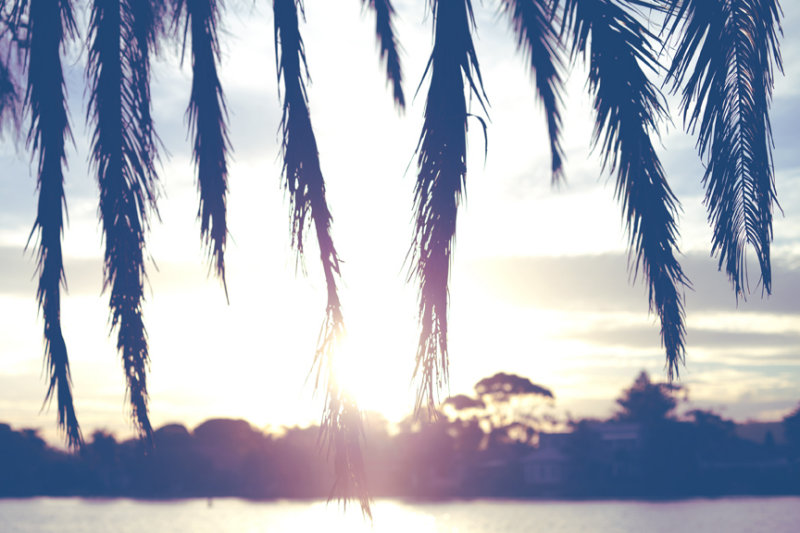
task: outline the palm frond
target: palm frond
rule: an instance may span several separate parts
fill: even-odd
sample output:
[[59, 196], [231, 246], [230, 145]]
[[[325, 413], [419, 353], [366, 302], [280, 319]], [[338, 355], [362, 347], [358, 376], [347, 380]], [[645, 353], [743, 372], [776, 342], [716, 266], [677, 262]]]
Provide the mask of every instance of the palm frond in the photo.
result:
[[485, 101], [478, 62], [471, 35], [474, 23], [470, 0], [432, 0], [430, 4], [434, 20], [434, 45], [425, 74], [430, 73], [430, 84], [427, 96], [423, 127], [417, 147], [418, 175], [414, 193], [415, 231], [409, 254], [412, 262], [409, 279], [413, 279], [419, 284], [419, 314], [420, 332], [414, 376], [418, 380], [417, 411], [425, 401], [430, 411], [435, 409], [439, 390], [448, 382], [449, 361], [447, 339], [448, 286], [452, 252], [455, 238], [457, 210], [461, 202], [466, 175], [466, 138], [468, 111], [465, 90], [469, 89], [483, 106]]
[[[316, 387], [320, 387], [320, 379], [325, 380], [325, 408], [320, 426], [319, 442], [326, 450], [328, 457], [333, 456], [335, 478], [329, 499], [335, 498], [343, 501], [346, 506], [349, 499], [358, 499], [363, 515], [371, 518], [371, 499], [367, 485], [362, 449], [364, 437], [362, 414], [353, 398], [340, 388], [336, 380], [335, 365], [335, 350], [340, 345], [345, 334], [343, 319], [338, 301], [338, 297], [334, 297], [336, 304], [328, 309], [328, 313], [321, 329], [314, 364], [317, 368]], [[325, 376], [320, 375], [324, 368]]]
[[226, 218], [227, 162], [230, 145], [227, 129], [227, 110], [224, 96], [216, 65], [220, 60], [220, 51], [218, 35], [219, 14], [224, 5], [216, 0], [177, 0], [175, 15], [176, 25], [182, 20], [184, 27], [183, 41], [185, 54], [187, 34], [191, 39], [191, 47], [193, 74], [190, 101], [187, 112], [190, 133], [194, 138], [193, 157], [197, 170], [197, 182], [200, 195], [200, 205], [197, 216], [201, 221], [201, 236], [207, 246], [213, 267], [222, 282], [226, 292], [224, 253], [228, 234]]
[[399, 47], [395, 33], [393, 19], [396, 13], [390, 0], [361, 0], [373, 10], [376, 16], [376, 35], [380, 49], [380, 57], [386, 64], [387, 81], [392, 84], [394, 102], [401, 109], [405, 109], [405, 99], [402, 87], [402, 69], [399, 54]]
[[681, 106], [688, 129], [694, 131], [699, 124], [697, 148], [708, 164], [703, 179], [706, 190], [705, 202], [713, 229], [712, 254], [719, 256], [719, 269], [724, 267], [738, 297], [748, 288], [746, 254], [748, 244], [754, 249], [759, 263], [763, 290], [770, 294], [772, 285], [770, 256], [773, 205], [776, 201], [772, 155], [773, 144], [769, 111], [774, 81], [774, 68], [783, 69], [778, 44], [781, 12], [778, 0], [729, 0], [723, 1], [675, 0], [668, 20], [670, 36], [678, 32], [677, 49], [667, 77], [676, 93], [683, 85]]
[[305, 250], [305, 233], [312, 222], [317, 237], [327, 290], [326, 316], [321, 329], [312, 371], [316, 370], [316, 386], [324, 385], [326, 389], [325, 412], [323, 416], [321, 436], [335, 455], [336, 496], [345, 500], [355, 495], [359, 498], [363, 513], [370, 515], [370, 500], [365, 486], [361, 453], [362, 424], [358, 409], [352, 401], [344, 397], [336, 382], [334, 352], [344, 335], [344, 324], [337, 286], [340, 275], [339, 258], [334, 246], [331, 231], [332, 216], [328, 207], [316, 140], [311, 123], [306, 91], [307, 68], [303, 41], [299, 31], [298, 11], [303, 11], [302, 0], [274, 0], [275, 42], [278, 82], [283, 81], [283, 112], [281, 124], [284, 187], [290, 196], [292, 244], [301, 260]]
[[4, 5], [0, 4], [0, 16], [5, 16], [7, 21], [0, 21], [0, 133], [4, 133], [9, 125], [14, 135], [19, 134], [22, 113], [21, 82], [20, 77], [24, 68], [19, 68], [18, 64], [21, 54], [19, 48], [19, 39], [17, 35], [17, 27], [20, 21], [12, 19], [13, 13], [5, 15]]
[[111, 331], [118, 330], [117, 347], [122, 357], [133, 420], [141, 436], [151, 438], [152, 430], [148, 415], [148, 399], [146, 375], [149, 364], [147, 336], [142, 317], [143, 292], [146, 275], [144, 260], [145, 239], [151, 212], [156, 214], [156, 182], [157, 138], [153, 129], [149, 92], [150, 54], [155, 44], [160, 22], [153, 9], [156, 4], [131, 0], [95, 0], [92, 7], [90, 26], [90, 45], [87, 74], [90, 81], [89, 119], [94, 123], [91, 159], [97, 170], [100, 193], [100, 214], [105, 244], [104, 261], [104, 289], [110, 288], [110, 315]]
[[17, 25], [26, 18], [25, 57], [28, 76], [25, 106], [31, 118], [28, 140], [37, 160], [37, 185], [39, 192], [37, 215], [30, 238], [37, 234], [37, 271], [39, 278], [37, 298], [44, 322], [45, 365], [49, 384], [45, 399], [46, 404], [57, 398], [58, 425], [65, 433], [68, 445], [73, 448], [81, 447], [83, 440], [74, 407], [68, 353], [61, 326], [61, 284], [66, 284], [61, 247], [66, 203], [64, 192], [65, 142], [71, 135], [67, 110], [64, 78], [60, 55], [66, 40], [74, 37], [76, 29], [70, 0], [23, 0], [15, 3], [13, 15]]
[[561, 119], [560, 108], [562, 104], [563, 83], [561, 76], [562, 61], [559, 55], [562, 48], [559, 37], [553, 26], [555, 22], [552, 0], [501, 0], [504, 11], [508, 14], [517, 38], [518, 47], [529, 62], [538, 95], [544, 107], [550, 140], [552, 180], [554, 184], [563, 179], [563, 165], [564, 153], [561, 144]]
[[4, 55], [0, 55], [0, 133], [4, 131], [7, 124], [12, 123], [18, 130], [20, 100], [15, 78], [12, 70], [5, 59]]
[[28, 25], [27, 4], [29, 0], [0, 0], [0, 133], [4, 133], [7, 127], [11, 126], [12, 134], [15, 138], [20, 135], [23, 110], [22, 85], [27, 83], [22, 79], [27, 71], [27, 49], [29, 45], [27, 30]]
[[666, 180], [665, 174], [650, 136], [658, 133], [658, 123], [665, 113], [664, 100], [658, 88], [649, 81], [645, 69], [654, 71], [659, 68], [650, 41], [654, 36], [620, 5], [611, 0], [566, 0], [565, 5], [565, 23], [572, 37], [573, 55], [580, 54], [589, 61], [589, 89], [593, 96], [596, 115], [593, 143], [601, 146], [604, 167], [617, 174], [615, 194], [621, 203], [630, 243], [629, 262], [634, 275], [643, 274], [648, 283], [649, 305], [660, 316], [662, 344], [665, 348], [669, 379], [676, 377], [685, 357], [685, 337], [683, 287], [689, 283], [678, 261], [676, 216], [680, 207]]

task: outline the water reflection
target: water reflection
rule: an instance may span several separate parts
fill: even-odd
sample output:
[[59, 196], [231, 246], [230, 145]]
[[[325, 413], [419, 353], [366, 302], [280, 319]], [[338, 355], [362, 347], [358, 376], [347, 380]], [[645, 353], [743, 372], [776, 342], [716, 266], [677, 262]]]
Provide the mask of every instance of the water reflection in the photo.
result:
[[303, 513], [288, 513], [278, 529], [282, 531], [301, 531], [333, 533], [434, 533], [438, 531], [436, 518], [431, 514], [397, 502], [381, 501], [374, 505], [372, 523], [364, 519], [358, 507], [348, 505], [346, 510], [338, 507], [336, 503], [327, 504], [323, 502], [317, 502], [310, 505]]
[[464, 501], [440, 503], [422, 503], [382, 500], [375, 502], [373, 524], [364, 520], [357, 506], [349, 506], [345, 512], [334, 503], [315, 501], [253, 502], [235, 499], [215, 499], [209, 508], [205, 499], [149, 502], [122, 499], [98, 500], [39, 498], [19, 500], [0, 499], [0, 530], [4, 533], [38, 533], [42, 532], [77, 533], [111, 532], [118, 533], [169, 533], [188, 531], [195, 533], [472, 533], [642, 533], [674, 533], [679, 530], [700, 533], [743, 533], [747, 532], [796, 533], [800, 518], [800, 498], [729, 498], [714, 500], [701, 499], [670, 502], [600, 501], [591, 502], [541, 501]]

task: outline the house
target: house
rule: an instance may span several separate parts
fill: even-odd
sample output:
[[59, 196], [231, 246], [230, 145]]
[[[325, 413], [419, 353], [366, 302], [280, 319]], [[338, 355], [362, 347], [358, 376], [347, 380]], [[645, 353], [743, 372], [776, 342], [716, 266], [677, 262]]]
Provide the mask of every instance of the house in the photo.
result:
[[591, 453], [590, 460], [605, 465], [605, 476], [612, 480], [632, 479], [640, 474], [639, 455], [643, 442], [641, 426], [637, 424], [612, 422], [588, 422], [577, 431], [572, 433], [543, 433], [539, 435], [539, 446], [522, 460], [525, 487], [533, 494], [553, 496], [565, 493], [574, 482], [580, 465], [576, 463], [581, 454]]
[[539, 446], [524, 458], [522, 462], [524, 484], [531, 491], [544, 494], [558, 493], [565, 488], [569, 478], [571, 460], [566, 451], [569, 441], [572, 436], [572, 433], [542, 433], [539, 437]]

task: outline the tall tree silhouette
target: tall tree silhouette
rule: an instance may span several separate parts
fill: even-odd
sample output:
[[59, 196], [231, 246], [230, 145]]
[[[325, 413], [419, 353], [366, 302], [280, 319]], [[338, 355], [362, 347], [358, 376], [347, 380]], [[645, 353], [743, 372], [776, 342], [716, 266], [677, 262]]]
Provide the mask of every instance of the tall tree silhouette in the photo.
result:
[[156, 175], [157, 143], [150, 111], [150, 57], [161, 23], [160, 5], [156, 2], [128, 0], [93, 0], [90, 25], [90, 46], [87, 71], [91, 86], [89, 103], [91, 119], [95, 126], [92, 142], [92, 161], [96, 167], [100, 192], [100, 213], [105, 243], [104, 266], [104, 288], [110, 288], [111, 329], [118, 331], [117, 347], [122, 357], [133, 420], [139, 432], [149, 439], [153, 433], [149, 419], [146, 375], [149, 359], [147, 336], [142, 315], [143, 292], [146, 275], [144, 260], [145, 240], [151, 212], [156, 212]]

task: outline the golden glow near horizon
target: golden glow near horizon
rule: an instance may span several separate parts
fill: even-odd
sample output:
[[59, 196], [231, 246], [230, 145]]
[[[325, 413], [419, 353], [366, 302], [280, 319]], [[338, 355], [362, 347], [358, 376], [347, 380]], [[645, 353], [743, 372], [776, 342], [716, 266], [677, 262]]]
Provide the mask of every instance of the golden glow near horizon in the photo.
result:
[[[451, 383], [442, 395], [470, 393], [475, 382], [498, 371], [515, 372], [554, 390], [560, 416], [608, 416], [615, 396], [644, 368], [657, 379], [664, 375], [657, 321], [647, 314], [647, 293], [641, 285], [629, 286], [625, 264], [626, 241], [612, 183], [605, 183], [596, 155], [590, 155], [591, 105], [585, 94], [585, 72], [577, 71], [568, 77], [564, 121], [567, 185], [551, 189], [545, 123], [523, 60], [513, 54], [516, 42], [492, 6], [475, 4], [479, 30], [476, 45], [490, 102], [488, 157], [484, 158], [481, 127], [471, 127], [466, 203], [461, 210], [452, 271], [450, 319]], [[167, 49], [152, 78], [156, 126], [171, 156], [163, 165], [162, 223], [154, 221], [147, 249], [159, 268], [149, 266], [151, 288], [144, 311], [152, 358], [149, 383], [153, 424], [179, 422], [191, 427], [209, 417], [245, 418], [258, 427], [317, 423], [323, 401], [307, 380], [325, 307], [325, 290], [313, 233], [309, 234], [305, 276], [290, 248], [288, 207], [281, 187], [277, 132], [281, 112], [276, 90], [271, 12], [263, 5], [252, 11], [231, 11], [225, 19], [222, 78], [229, 105], [234, 156], [230, 169], [228, 273], [229, 306], [217, 281], [208, 277], [196, 219], [197, 199], [183, 112], [189, 93], [188, 70], [177, 71], [177, 52]], [[375, 50], [373, 21], [362, 13], [358, 2], [308, 1], [303, 32], [313, 84], [309, 86], [310, 105], [333, 222], [333, 238], [342, 260], [341, 298], [348, 337], [341, 349], [339, 379], [362, 407], [396, 421], [412, 411], [415, 393], [412, 378], [418, 333], [416, 287], [407, 283], [405, 258], [411, 238], [415, 148], [422, 121], [425, 87], [401, 116], [394, 109]], [[687, 296], [689, 354], [682, 378], [701, 407], [730, 407], [721, 414], [738, 419], [776, 417], [800, 400], [800, 357], [798, 290], [800, 161], [794, 149], [797, 101], [792, 82], [800, 73], [797, 38], [788, 34], [785, 43], [787, 76], [777, 81], [774, 109], [777, 185], [785, 215], [775, 220], [775, 296], [762, 303], [757, 294], [738, 309], [725, 279], [708, 256], [710, 234], [702, 204], [701, 169], [692, 138], [681, 133], [679, 123], [663, 131], [663, 163], [685, 210], [680, 222], [685, 266], [696, 287]], [[70, 169], [66, 182], [70, 221], [63, 240], [69, 293], [64, 296], [62, 314], [75, 388], [76, 410], [86, 434], [99, 427], [130, 435], [121, 366], [107, 326], [107, 295], [101, 296], [102, 254], [96, 204], [97, 187], [86, 165], [87, 142], [83, 124], [83, 55], [71, 62], [68, 85], [76, 147], [68, 153]], [[22, 251], [35, 215], [35, 187], [27, 154], [4, 149], [1, 158], [16, 180], [0, 198], [0, 250], [4, 255], [0, 303], [0, 419], [19, 427], [40, 427], [55, 442], [55, 409], [39, 413], [43, 396], [41, 323], [35, 305], [34, 261]], [[431, 45], [430, 21], [421, 2], [399, 2], [397, 27], [404, 49], [405, 89], [410, 97], [423, 73]], [[787, 28], [800, 17], [799, 3], [785, 4]]]
[[390, 421], [397, 422], [413, 410], [413, 392], [410, 378], [413, 367], [413, 359], [399, 349], [398, 345], [385, 337], [383, 331], [368, 326], [360, 328], [366, 333], [361, 335], [351, 334], [343, 342], [336, 359], [337, 363], [336, 375], [338, 384], [349, 396], [353, 398], [362, 410], [378, 413]]

